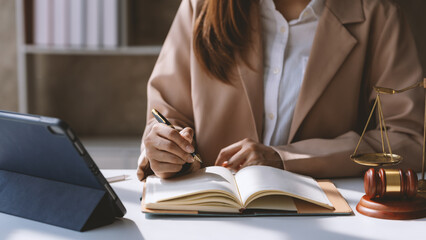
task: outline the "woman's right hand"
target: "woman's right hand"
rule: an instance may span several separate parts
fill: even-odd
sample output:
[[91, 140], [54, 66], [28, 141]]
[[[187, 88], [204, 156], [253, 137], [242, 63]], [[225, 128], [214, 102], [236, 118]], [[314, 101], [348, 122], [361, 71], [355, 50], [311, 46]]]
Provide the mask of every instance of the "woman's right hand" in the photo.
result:
[[187, 127], [180, 131], [180, 132], [162, 123], [156, 123], [146, 137], [145, 136], [144, 143], [146, 152], [146, 156], [150, 163], [150, 167], [157, 176], [161, 178], [169, 178], [175, 175], [182, 169], [183, 164], [188, 163], [193, 163], [194, 160], [190, 153], [194, 152], [194, 146], [192, 145], [192, 141], [194, 133], [193, 129]]

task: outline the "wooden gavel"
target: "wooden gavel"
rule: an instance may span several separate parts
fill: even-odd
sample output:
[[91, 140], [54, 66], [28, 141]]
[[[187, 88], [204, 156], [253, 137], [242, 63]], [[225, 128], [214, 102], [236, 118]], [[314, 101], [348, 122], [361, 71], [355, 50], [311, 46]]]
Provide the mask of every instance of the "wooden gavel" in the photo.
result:
[[417, 196], [417, 189], [418, 181], [417, 176], [412, 170], [408, 170], [404, 171], [400, 169], [385, 169], [381, 168], [377, 171], [371, 167], [364, 175], [364, 186], [366, 195], [370, 198], [411, 198]]

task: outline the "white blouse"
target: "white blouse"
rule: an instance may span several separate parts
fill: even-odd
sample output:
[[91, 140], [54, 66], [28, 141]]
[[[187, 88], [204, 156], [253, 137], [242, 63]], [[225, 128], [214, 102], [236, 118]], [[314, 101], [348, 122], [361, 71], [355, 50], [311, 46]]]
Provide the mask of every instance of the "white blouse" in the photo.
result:
[[301, 13], [298, 19], [295, 19], [288, 22], [279, 11], [277, 11], [273, 0], [260, 0], [260, 8], [263, 31], [264, 65], [264, 115], [263, 138], [263, 144], [272, 146], [283, 145], [287, 144], [294, 111], [300, 90], [315, 34], [319, 18], [321, 15], [324, 5], [324, 0], [312, 0]]

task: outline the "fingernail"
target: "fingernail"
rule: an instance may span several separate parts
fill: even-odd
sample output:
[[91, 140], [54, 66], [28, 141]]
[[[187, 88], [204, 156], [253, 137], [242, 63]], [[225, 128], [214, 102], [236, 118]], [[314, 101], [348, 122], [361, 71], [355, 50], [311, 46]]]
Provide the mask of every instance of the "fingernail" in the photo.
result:
[[186, 151], [190, 153], [194, 152], [194, 147], [191, 145], [187, 145], [186, 147]]
[[191, 139], [191, 135], [190, 134], [186, 132], [185, 134], [184, 132], [185, 137], [189, 139], [190, 137]]
[[193, 157], [192, 156], [188, 158], [188, 162], [193, 163], [195, 161]]
[[226, 161], [222, 163], [223, 168], [224, 167], [228, 167], [229, 165], [228, 161]]

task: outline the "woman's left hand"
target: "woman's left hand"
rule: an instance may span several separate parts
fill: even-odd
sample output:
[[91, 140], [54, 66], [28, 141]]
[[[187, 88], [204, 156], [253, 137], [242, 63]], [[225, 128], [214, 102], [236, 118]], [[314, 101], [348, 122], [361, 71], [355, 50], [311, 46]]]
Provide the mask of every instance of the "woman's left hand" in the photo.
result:
[[217, 158], [215, 164], [217, 166], [223, 166], [231, 169], [237, 171], [247, 166], [256, 165], [263, 165], [270, 166], [278, 168], [283, 169], [283, 163], [278, 153], [272, 148], [256, 142], [250, 139], [245, 139], [235, 143], [227, 147], [222, 149]]

